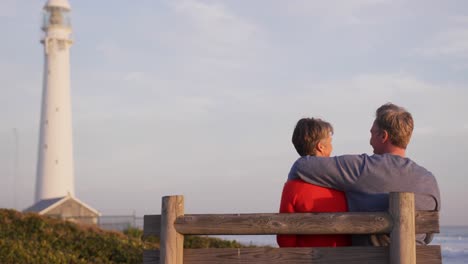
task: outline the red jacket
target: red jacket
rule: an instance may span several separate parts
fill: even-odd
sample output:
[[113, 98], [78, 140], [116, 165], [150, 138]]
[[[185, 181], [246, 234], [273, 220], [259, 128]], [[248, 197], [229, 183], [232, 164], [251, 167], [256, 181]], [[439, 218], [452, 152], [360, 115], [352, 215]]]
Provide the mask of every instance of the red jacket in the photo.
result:
[[[285, 183], [282, 194], [280, 209], [280, 213], [309, 212], [344, 212], [348, 211], [346, 198], [343, 192], [332, 189], [310, 184], [300, 180], [290, 180]], [[351, 246], [351, 235], [277, 235], [277, 242], [280, 247], [326, 247]]]

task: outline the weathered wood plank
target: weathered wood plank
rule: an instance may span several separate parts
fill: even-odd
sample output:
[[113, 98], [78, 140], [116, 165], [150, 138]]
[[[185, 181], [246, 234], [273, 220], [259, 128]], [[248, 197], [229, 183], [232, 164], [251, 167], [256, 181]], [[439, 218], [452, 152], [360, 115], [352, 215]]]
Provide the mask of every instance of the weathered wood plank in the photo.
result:
[[[314, 214], [286, 214], [267, 213], [263, 214], [257, 214], [257, 222], [267, 222], [273, 219], [278, 222], [277, 226], [272, 224], [269, 228], [271, 230], [266, 230], [262, 233], [254, 232], [257, 234], [271, 234], [266, 232], [271, 232], [285, 234], [304, 234], [306, 233], [296, 232], [290, 230], [292, 226], [298, 226], [297, 222], [300, 221], [301, 228], [310, 230], [309, 225], [318, 217]], [[435, 211], [416, 211], [416, 233], [440, 233], [439, 220], [439, 212]], [[144, 236], [160, 236], [160, 231], [161, 215], [144, 215]], [[234, 222], [228, 218], [236, 218], [241, 222], [247, 222], [240, 218], [249, 217], [253, 214], [206, 214], [204, 219], [222, 219], [230, 224], [229, 222]], [[201, 221], [200, 215], [196, 214], [187, 214], [183, 216], [188, 218], [197, 219], [197, 221]], [[339, 215], [334, 218], [334, 221], [342, 221]], [[225, 229], [232, 228], [219, 226], [218, 228]], [[249, 230], [248, 234], [252, 234]]]
[[[306, 263], [318, 263], [323, 264], [327, 263], [331, 264], [342, 263], [358, 264], [363, 263], [389, 263], [389, 247], [342, 247], [340, 248], [268, 248], [214, 249], [184, 249], [184, 264], [234, 264], [245, 263], [268, 264], [293, 263], [297, 264]], [[417, 264], [442, 264], [440, 245], [433, 246], [416, 246]], [[159, 255], [158, 250], [144, 251], [144, 263], [159, 264]]]
[[144, 220], [143, 235], [144, 237], [151, 236], [160, 236], [161, 224], [161, 215], [144, 215]]
[[416, 234], [431, 233], [440, 233], [439, 216], [439, 212], [437, 211], [415, 211], [415, 216]]
[[415, 226], [415, 201], [413, 193], [402, 192], [398, 193], [390, 193], [389, 202], [389, 211], [393, 219], [393, 227], [391, 233], [391, 243], [389, 248], [390, 258], [390, 264], [416, 264]]
[[295, 264], [308, 263], [327, 263], [331, 264], [340, 263], [384, 263], [388, 256], [388, 251], [369, 247], [360, 249], [354, 248], [340, 248], [337, 250], [333, 248], [282, 248], [268, 249], [264, 248], [250, 249], [233, 249], [216, 250], [210, 249], [196, 250], [186, 249], [187, 264], [213, 264], [217, 263], [221, 264], [242, 263], [268, 264], [285, 263]]
[[439, 245], [431, 245], [429, 246], [416, 246], [416, 263], [420, 264], [424, 263], [425, 264], [441, 264], [442, 262], [442, 257], [441, 246]]
[[[353, 213], [306, 213], [284, 214], [204, 214], [202, 215], [192, 214], [177, 218], [175, 225], [178, 232], [183, 234], [230, 235], [275, 234], [354, 234], [389, 233], [392, 226], [392, 221], [390, 215], [384, 212], [372, 213]], [[418, 211], [416, 214], [416, 233], [439, 233], [438, 212], [426, 211]]]
[[389, 213], [306, 213], [284, 214], [249, 214], [215, 215], [187, 215], [177, 218], [175, 225], [177, 232], [184, 234], [208, 234], [212, 235], [219, 234], [231, 235], [272, 234], [350, 234], [389, 233], [391, 229], [391, 219]]

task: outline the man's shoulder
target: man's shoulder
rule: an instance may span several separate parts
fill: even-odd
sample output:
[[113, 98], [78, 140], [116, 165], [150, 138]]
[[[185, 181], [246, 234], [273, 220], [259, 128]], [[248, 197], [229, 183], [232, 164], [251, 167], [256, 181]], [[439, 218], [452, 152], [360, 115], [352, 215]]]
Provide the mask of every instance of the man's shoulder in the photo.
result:
[[397, 155], [387, 154], [383, 154], [387, 157], [386, 158], [390, 159], [394, 162], [395, 162], [397, 166], [401, 166], [402, 168], [406, 168], [412, 172], [416, 174], [430, 175], [433, 176], [431, 172], [421, 165], [411, 159], [412, 158], [406, 157], [402, 157]]
[[348, 154], [331, 157], [327, 157], [305, 156], [298, 159], [293, 165], [293, 169], [318, 169], [330, 167], [366, 168], [379, 168], [386, 171], [391, 170], [405, 171], [419, 174], [432, 175], [432, 173], [425, 168], [409, 158], [391, 154], [375, 154], [369, 155], [364, 153], [362, 154]]
[[380, 162], [393, 164], [401, 166], [401, 165], [405, 165], [424, 168], [422, 166], [418, 164], [410, 158], [408, 157], [404, 157], [402, 156], [389, 153], [384, 153], [386, 154], [375, 154], [369, 155], [363, 154], [367, 159], [376, 161], [380, 161]]

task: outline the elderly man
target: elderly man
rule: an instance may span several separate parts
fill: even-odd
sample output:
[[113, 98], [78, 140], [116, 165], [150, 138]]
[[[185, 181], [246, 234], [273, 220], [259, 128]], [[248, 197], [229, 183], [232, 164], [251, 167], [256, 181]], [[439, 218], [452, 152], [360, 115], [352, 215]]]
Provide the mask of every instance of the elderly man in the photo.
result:
[[[388, 192], [415, 192], [415, 202], [416, 210], [440, 210], [440, 194], [437, 182], [432, 173], [405, 156], [406, 148], [410, 140], [414, 126], [411, 114], [403, 108], [388, 102], [377, 109], [375, 120], [370, 131], [371, 135], [370, 143], [374, 150], [374, 155], [347, 155], [331, 157], [322, 157], [308, 156], [299, 158], [293, 165], [289, 174], [288, 180], [299, 178], [307, 182], [317, 185], [344, 191], [348, 202], [349, 211], [361, 212], [384, 211], [388, 210]], [[368, 245], [372, 244], [369, 236], [353, 236], [353, 245]], [[417, 244], [427, 244], [432, 240], [432, 236], [425, 234], [417, 234]]]

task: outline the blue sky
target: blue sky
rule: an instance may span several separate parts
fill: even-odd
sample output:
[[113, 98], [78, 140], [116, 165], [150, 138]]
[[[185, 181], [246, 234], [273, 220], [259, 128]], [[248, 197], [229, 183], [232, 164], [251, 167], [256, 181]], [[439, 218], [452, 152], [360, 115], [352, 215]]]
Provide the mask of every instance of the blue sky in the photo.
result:
[[[465, 165], [468, 161], [468, 73], [468, 3], [464, 1], [402, 1], [398, 0], [288, 1], [257, 0], [253, 1], [215, 0], [70, 1], [75, 41], [71, 51], [73, 122], [76, 188], [77, 197], [106, 214], [130, 214], [134, 211], [139, 215], [159, 212], [161, 195], [185, 194], [187, 213], [256, 212], [277, 212], [281, 190], [291, 165], [298, 156], [289, 140], [298, 118], [311, 116], [324, 118], [335, 126], [334, 154], [370, 153], [369, 132], [375, 109], [383, 103], [392, 102], [406, 107], [414, 116], [416, 129], [407, 153], [409, 157], [432, 171], [437, 177], [442, 193], [442, 225], [468, 225], [468, 214], [465, 203], [468, 180]], [[33, 203], [42, 81], [43, 47], [39, 44], [42, 1], [22, 0], [1, 0], [0, 5], [0, 32], [3, 37], [0, 43], [0, 157], [0, 207], [23, 209]], [[15, 143], [14, 128], [18, 131], [18, 171], [15, 171]]]

